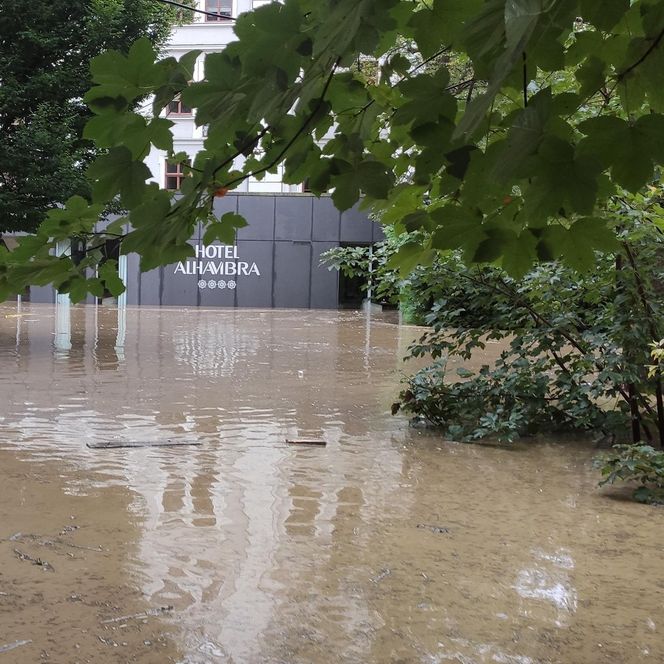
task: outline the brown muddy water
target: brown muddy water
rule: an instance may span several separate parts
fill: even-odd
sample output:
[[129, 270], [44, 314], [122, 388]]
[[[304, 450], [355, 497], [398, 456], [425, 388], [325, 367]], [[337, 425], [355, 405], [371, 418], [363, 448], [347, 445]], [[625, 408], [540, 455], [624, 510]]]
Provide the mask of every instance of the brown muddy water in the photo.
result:
[[[498, 664], [664, 662], [664, 510], [633, 504], [614, 492], [598, 490], [591, 461], [596, 452], [586, 443], [538, 442], [507, 449], [452, 444], [433, 433], [409, 428], [405, 419], [388, 415], [403, 368], [398, 360], [419, 330], [358, 312], [128, 309], [126, 319], [115, 310], [86, 307], [59, 310], [46, 306], [0, 306], [0, 662], [189, 663], [494, 663]], [[85, 443], [165, 440], [203, 444], [176, 448], [89, 449]], [[284, 443], [287, 438], [325, 438], [328, 447], [292, 447]]]

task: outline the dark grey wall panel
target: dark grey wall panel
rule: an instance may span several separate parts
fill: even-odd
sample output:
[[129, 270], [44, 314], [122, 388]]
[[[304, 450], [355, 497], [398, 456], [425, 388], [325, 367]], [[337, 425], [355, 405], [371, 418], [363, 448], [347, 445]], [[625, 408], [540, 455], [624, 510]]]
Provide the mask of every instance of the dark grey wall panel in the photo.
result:
[[330, 249], [338, 246], [338, 242], [312, 242], [312, 249], [311, 272], [311, 293], [310, 304], [311, 308], [325, 309], [330, 308], [336, 308], [338, 305], [338, 270], [329, 270], [325, 267], [320, 265], [320, 257], [322, 253]]
[[368, 218], [367, 214], [358, 210], [357, 205], [355, 207], [342, 213], [341, 216], [341, 242], [346, 242], [371, 243], [373, 238], [373, 222]]
[[237, 236], [238, 240], [244, 240], [248, 239], [257, 240], [272, 240], [274, 237], [274, 220], [275, 200], [275, 196], [257, 195], [238, 196], [238, 213], [247, 219], [249, 226], [239, 229]]
[[228, 212], [232, 212], [237, 213], [238, 205], [238, 195], [229, 195], [219, 198], [215, 198], [214, 205], [214, 214], [219, 218]]
[[199, 277], [196, 275], [174, 275], [170, 266], [164, 269], [163, 276], [161, 304], [169, 306], [198, 306], [198, 283]]
[[273, 306], [279, 308], [308, 308], [310, 300], [311, 242], [297, 242], [283, 241], [275, 243], [274, 294]]
[[373, 230], [373, 243], [379, 242], [385, 239], [385, 235], [382, 224], [378, 222], [372, 222]]
[[127, 259], [127, 304], [132, 305], [139, 305], [140, 288], [136, 286], [140, 285], [140, 257], [136, 254], [128, 254]]
[[[228, 212], [237, 212], [247, 219], [249, 226], [238, 231], [237, 252], [221, 255], [214, 251], [185, 260], [185, 267], [176, 271], [177, 263], [140, 274], [138, 255], [128, 255], [128, 304], [178, 306], [298, 307], [333, 308], [338, 307], [338, 272], [319, 266], [321, 253], [342, 243], [370, 244], [383, 238], [382, 228], [369, 220], [366, 214], [354, 208], [341, 214], [327, 195], [319, 199], [301, 194], [246, 194], [238, 193], [215, 199], [214, 212], [219, 218]], [[34, 287], [31, 291], [31, 301], [51, 303], [55, 301], [54, 289]], [[202, 253], [201, 227], [199, 223], [190, 243]], [[108, 222], [99, 222], [98, 230], [104, 229]]]
[[44, 287], [36, 286], [30, 286], [30, 301], [36, 303], [55, 303], [55, 291], [52, 287], [48, 286]]
[[313, 198], [313, 220], [312, 239], [315, 241], [326, 241], [339, 242], [340, 238], [340, 213], [334, 205], [331, 198], [326, 196], [319, 199]]
[[[225, 214], [230, 212], [234, 213], [238, 212], [238, 195], [228, 195], [220, 198], [215, 198], [214, 205], [214, 213], [216, 217], [220, 219]], [[198, 235], [196, 239], [202, 240], [203, 236], [202, 227], [202, 223], [199, 223], [198, 228]]]
[[[157, 306], [161, 304], [161, 268], [157, 268], [140, 274], [139, 291], [139, 304], [147, 306]], [[167, 269], [174, 269], [170, 265]]]
[[232, 282], [232, 278], [226, 278], [222, 277], [218, 278], [214, 288], [210, 288], [208, 281], [208, 286], [200, 291], [200, 306], [209, 307], [236, 307], [236, 297], [237, 289], [228, 287], [229, 280]]
[[237, 244], [238, 254], [243, 260], [251, 263], [255, 262], [259, 268], [260, 276], [253, 275], [239, 277], [237, 281], [237, 290], [236, 301], [238, 307], [253, 307], [268, 308], [273, 306], [272, 296], [273, 276], [273, 263], [274, 241], [245, 241], [239, 240]]
[[309, 241], [311, 237], [312, 225], [312, 196], [278, 196], [275, 201], [275, 240]]
[[[197, 274], [184, 274], [181, 272], [176, 272], [177, 264], [164, 266], [161, 270], [162, 275], [161, 290], [161, 304], [173, 306], [197, 306], [199, 297], [199, 288], [198, 284], [199, 280], [208, 278], [206, 274], [203, 278]], [[199, 244], [195, 242], [189, 242], [195, 247]]]
[[[237, 247], [222, 245], [219, 241], [202, 247], [202, 256], [196, 258], [204, 263], [211, 263], [218, 271], [217, 275], [206, 274], [198, 279], [200, 306], [215, 306], [234, 307], [236, 299], [236, 286], [240, 279], [246, 279], [247, 275], [239, 275], [235, 273], [236, 266], [243, 266], [246, 272], [247, 264], [251, 265], [251, 256], [241, 256]], [[232, 268], [232, 274], [226, 274], [227, 265]], [[253, 275], [249, 278], [257, 278]]]

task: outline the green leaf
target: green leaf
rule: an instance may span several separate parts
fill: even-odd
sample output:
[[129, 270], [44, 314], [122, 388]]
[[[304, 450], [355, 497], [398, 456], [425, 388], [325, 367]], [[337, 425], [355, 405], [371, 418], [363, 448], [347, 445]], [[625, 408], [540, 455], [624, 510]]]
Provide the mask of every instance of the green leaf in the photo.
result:
[[588, 59], [576, 72], [576, 77], [581, 85], [579, 93], [582, 97], [590, 96], [598, 92], [605, 84], [606, 80], [607, 66], [605, 61], [597, 57], [593, 56]]
[[598, 191], [597, 176], [601, 170], [601, 163], [592, 155], [575, 154], [574, 147], [566, 141], [553, 136], [547, 136], [541, 143], [534, 166], [532, 182], [523, 194], [526, 199], [526, 219], [530, 215], [534, 220], [558, 215], [563, 209], [583, 214], [591, 214], [594, 208]]
[[608, 31], [618, 23], [630, 6], [630, 0], [599, 0], [580, 0], [580, 9], [581, 17], [586, 21], [593, 24], [601, 30]]
[[148, 38], [142, 37], [133, 44], [126, 57], [117, 51], [110, 50], [92, 59], [90, 66], [93, 79], [97, 86], [87, 93], [84, 99], [95, 112], [103, 113], [121, 108], [122, 99], [129, 103], [150, 93], [159, 85], [165, 81], [165, 69], [155, 64], [156, 53], [152, 44]]
[[484, 118], [500, 88], [517, 63], [521, 61], [530, 39], [541, 18], [552, 9], [555, 3], [548, 3], [547, 7], [543, 7], [543, 0], [506, 0], [504, 7], [504, 24], [505, 34], [503, 51], [496, 61], [485, 93], [477, 97], [467, 106], [466, 111], [455, 131], [454, 138], [459, 138], [475, 131]]
[[80, 196], [73, 196], [68, 200], [63, 208], [54, 208], [49, 211], [46, 218], [39, 227], [38, 232], [39, 236], [46, 238], [65, 239], [75, 235], [88, 233], [92, 231], [101, 214], [103, 205], [91, 205]]
[[146, 186], [145, 181], [152, 176], [145, 163], [133, 161], [131, 152], [125, 147], [117, 147], [110, 150], [108, 154], [98, 157], [88, 170], [89, 177], [93, 180], [93, 193], [95, 201], [102, 202], [107, 202], [113, 199], [119, 193], [121, 202], [130, 208], [140, 203]]
[[430, 215], [437, 225], [432, 238], [432, 246], [436, 249], [442, 250], [453, 249], [462, 249], [469, 262], [474, 258], [478, 247], [488, 236], [481, 223], [481, 217], [474, 213], [462, 207], [453, 205], [448, 205], [431, 211]]
[[456, 100], [450, 93], [445, 90], [449, 82], [449, 74], [445, 69], [441, 69], [434, 75], [419, 75], [405, 80], [398, 84], [397, 88], [403, 95], [404, 102], [394, 113], [392, 122], [396, 125], [424, 125], [428, 123], [436, 123], [442, 118], [451, 120], [456, 116], [457, 106]]
[[571, 238], [571, 242], [591, 247], [597, 250], [608, 252], [616, 251], [620, 246], [614, 231], [607, 226], [606, 220], [594, 217], [587, 217], [577, 221], [570, 227], [569, 232]]
[[466, 23], [471, 20], [481, 7], [482, 0], [433, 0], [431, 9], [426, 6], [413, 13], [408, 25], [412, 30], [414, 38], [420, 48], [422, 55], [426, 58], [431, 56], [441, 49], [442, 45], [448, 46], [459, 41], [463, 34], [463, 29]]
[[546, 88], [533, 97], [527, 107], [517, 115], [511, 126], [499, 161], [495, 164], [493, 176], [502, 182], [507, 182], [513, 173], [522, 171], [527, 165], [528, 158], [535, 154], [544, 135], [545, 129], [552, 113], [552, 97], [550, 88]]
[[391, 188], [394, 182], [394, 178], [392, 174], [384, 164], [378, 161], [364, 161], [359, 164], [356, 176], [359, 187], [367, 194], [373, 198], [378, 199], [386, 199]]
[[352, 208], [359, 199], [360, 195], [360, 191], [355, 172], [350, 171], [343, 174], [332, 177], [331, 183], [334, 188], [332, 195], [332, 199], [337, 209], [343, 211]]
[[401, 246], [396, 254], [391, 257], [387, 264], [387, 269], [397, 269], [402, 277], [406, 277], [413, 269], [419, 265], [429, 265], [433, 260], [435, 253], [430, 249], [426, 249], [419, 243], [410, 242]]
[[[67, 290], [73, 303], [81, 302], [85, 299], [89, 291], [88, 282], [83, 276], [75, 276], [69, 282]], [[64, 292], [61, 286], [60, 292]]]
[[170, 130], [174, 123], [169, 120], [162, 118], [153, 118], [147, 125], [130, 127], [126, 131], [124, 137], [124, 144], [131, 150], [133, 158], [137, 160], [145, 158], [150, 150], [150, 145], [169, 152], [173, 150], [173, 136]]
[[502, 250], [502, 266], [509, 275], [516, 279], [521, 279], [528, 273], [537, 259], [537, 253], [536, 249], [538, 241], [532, 233], [526, 229], [518, 235], [514, 234], [510, 236]]
[[172, 151], [173, 139], [170, 129], [174, 123], [164, 118], [153, 118], [148, 122], [144, 117], [134, 113], [126, 113], [111, 112], [96, 116], [90, 119], [85, 128], [83, 134], [84, 138], [93, 139], [99, 147], [108, 148], [123, 145], [130, 150], [133, 158], [138, 161], [144, 159], [149, 152], [151, 145], [167, 151]]
[[156, 51], [148, 38], [141, 36], [131, 47], [126, 57], [117, 51], [108, 51], [92, 59], [90, 66], [94, 82], [101, 85], [126, 85], [138, 88], [148, 89], [161, 79], [161, 73], [159, 68], [155, 66]]
[[204, 245], [212, 244], [215, 240], [219, 240], [222, 244], [231, 245], [235, 242], [237, 229], [247, 226], [245, 218], [235, 213], [229, 212], [224, 214], [219, 222], [212, 222], [206, 228], [203, 240]]
[[616, 117], [602, 116], [585, 121], [578, 126], [587, 136], [579, 143], [579, 154], [595, 156], [606, 167], [611, 167], [612, 177], [617, 184], [632, 192], [636, 192], [653, 179], [654, 161], [661, 164], [664, 159], [664, 116], [655, 113], [640, 117], [634, 124]]
[[99, 266], [98, 273], [99, 279], [103, 282], [106, 289], [115, 297], [119, 296], [125, 291], [125, 287], [118, 275], [118, 268], [117, 261], [110, 259]]
[[595, 251], [613, 251], [617, 249], [618, 243], [615, 235], [607, 226], [605, 220], [590, 217], [579, 220], [568, 229], [558, 225], [552, 225], [545, 228], [540, 237], [540, 245], [537, 250], [550, 258], [561, 259], [571, 267], [582, 272], [590, 270], [595, 264], [596, 260]]

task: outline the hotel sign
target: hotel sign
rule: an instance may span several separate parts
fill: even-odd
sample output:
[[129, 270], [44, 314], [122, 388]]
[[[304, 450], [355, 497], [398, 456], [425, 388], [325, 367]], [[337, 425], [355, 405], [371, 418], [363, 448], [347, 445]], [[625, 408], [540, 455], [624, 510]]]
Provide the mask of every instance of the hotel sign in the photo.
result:
[[256, 263], [240, 260], [237, 245], [197, 245], [195, 249], [195, 257], [180, 262], [175, 266], [174, 274], [199, 275], [198, 288], [203, 289], [232, 289], [236, 288], [238, 277], [260, 277], [261, 273]]

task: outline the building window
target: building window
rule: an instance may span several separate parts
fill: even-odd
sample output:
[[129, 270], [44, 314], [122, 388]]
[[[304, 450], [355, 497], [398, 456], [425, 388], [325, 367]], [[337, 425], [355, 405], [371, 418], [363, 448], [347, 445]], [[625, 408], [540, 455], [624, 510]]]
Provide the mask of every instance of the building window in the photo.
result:
[[231, 18], [232, 14], [232, 0], [206, 0], [205, 5], [205, 11], [219, 15], [217, 16], [205, 15], [205, 20], [209, 22], [212, 21], [222, 21]]
[[190, 116], [192, 113], [192, 109], [187, 106], [178, 98], [169, 103], [167, 109], [167, 115], [185, 115]]
[[175, 164], [166, 162], [166, 166], [165, 189], [172, 191], [180, 191], [183, 180], [187, 177], [186, 168], [189, 164], [185, 162], [175, 163]]

